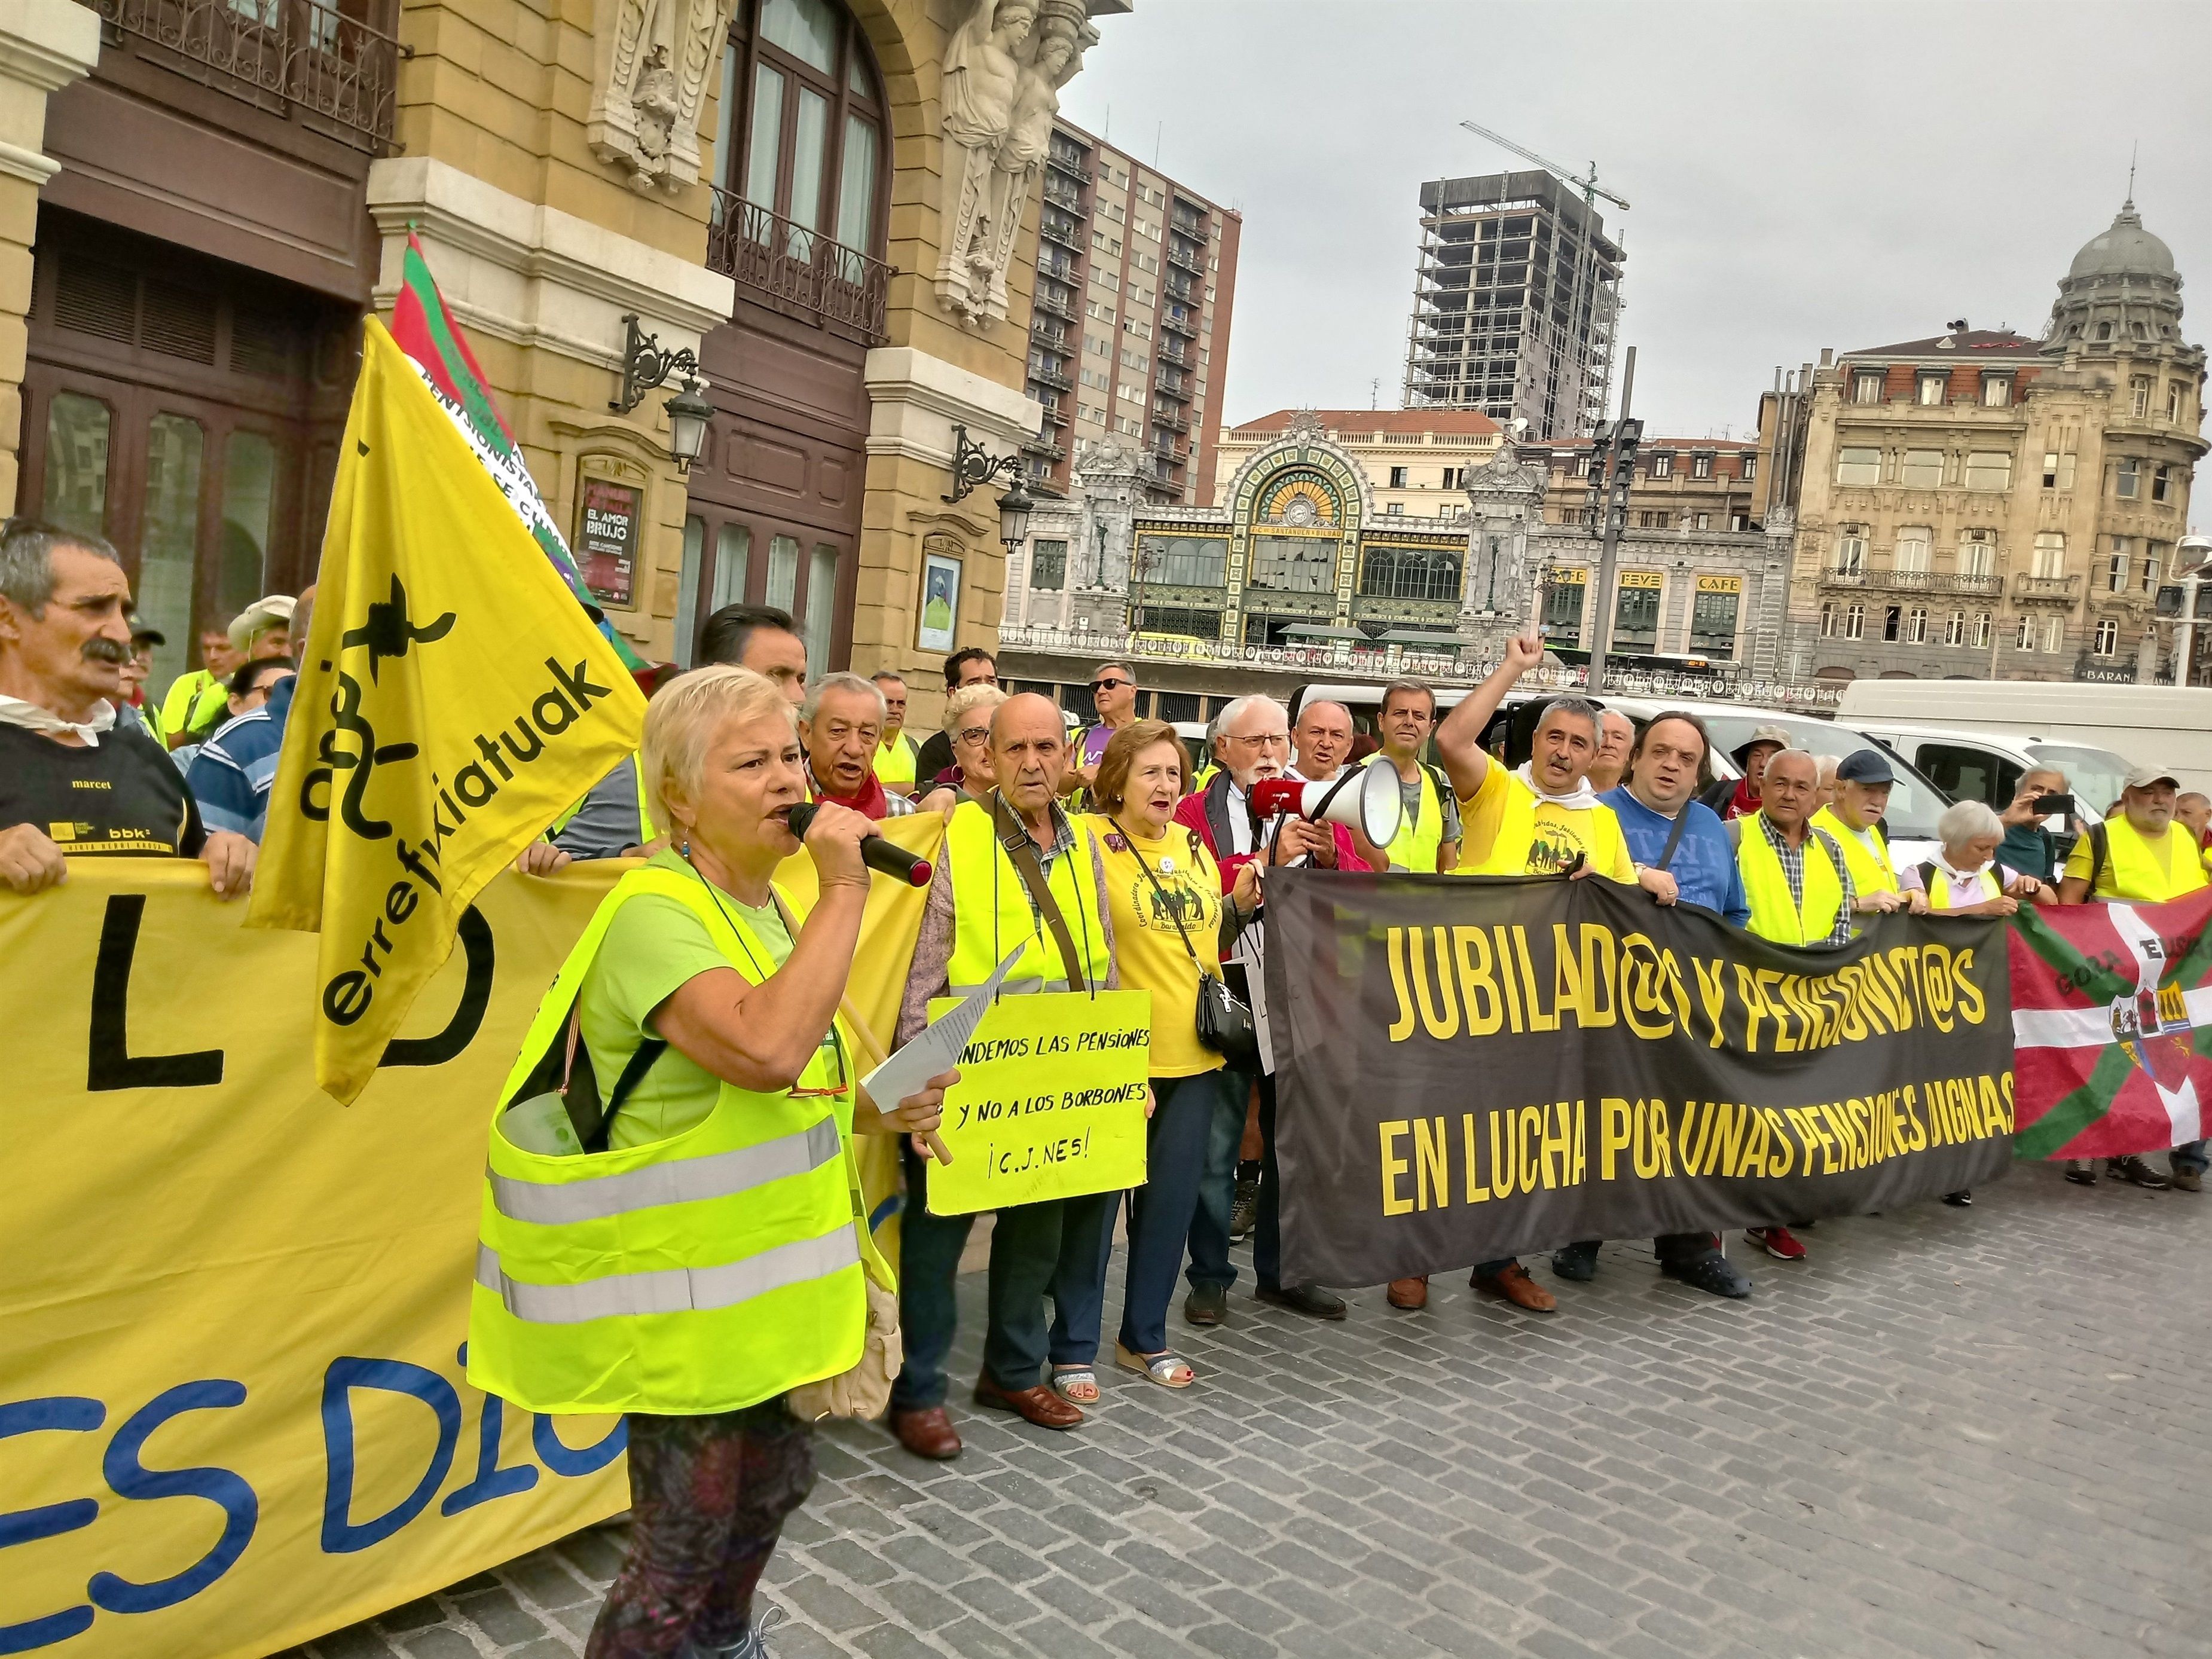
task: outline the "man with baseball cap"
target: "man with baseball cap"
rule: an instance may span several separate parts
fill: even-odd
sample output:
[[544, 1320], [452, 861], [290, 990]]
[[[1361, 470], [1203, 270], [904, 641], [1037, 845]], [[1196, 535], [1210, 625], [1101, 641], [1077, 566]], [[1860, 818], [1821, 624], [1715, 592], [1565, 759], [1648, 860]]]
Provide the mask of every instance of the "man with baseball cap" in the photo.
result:
[[[2093, 901], [2154, 905], [2185, 896], [2212, 884], [2195, 839], [2174, 817], [2179, 782], [2172, 771], [2157, 765], [2139, 765], [2126, 774], [2118, 813], [2090, 826], [2066, 860], [2059, 902], [2073, 905]], [[2191, 1192], [2199, 1191], [2208, 1163], [2203, 1139], [2176, 1146], [2171, 1155], [2171, 1182], [2136, 1156], [2107, 1160], [2109, 1174], [2153, 1189], [2170, 1185]], [[2089, 1160], [2069, 1160], [2067, 1179], [2087, 1185], [2097, 1178]]]
[[1855, 909], [1861, 915], [1909, 908], [1917, 915], [1928, 908], [1924, 893], [1903, 891], [1880, 825], [1896, 779], [1889, 762], [1877, 750], [1862, 748], [1842, 758], [1836, 769], [1835, 805], [1821, 806], [1811, 820], [1814, 826], [1829, 833], [1844, 853], [1856, 896]]
[[1731, 753], [1743, 775], [1738, 781], [1717, 780], [1700, 799], [1725, 820], [1747, 817], [1760, 810], [1763, 771], [1769, 757], [1791, 746], [1794, 740], [1787, 730], [1773, 724], [1757, 726], [1748, 740]]
[[289, 657], [291, 653], [290, 631], [297, 601], [289, 595], [270, 595], [254, 601], [229, 624], [229, 641], [242, 661]]

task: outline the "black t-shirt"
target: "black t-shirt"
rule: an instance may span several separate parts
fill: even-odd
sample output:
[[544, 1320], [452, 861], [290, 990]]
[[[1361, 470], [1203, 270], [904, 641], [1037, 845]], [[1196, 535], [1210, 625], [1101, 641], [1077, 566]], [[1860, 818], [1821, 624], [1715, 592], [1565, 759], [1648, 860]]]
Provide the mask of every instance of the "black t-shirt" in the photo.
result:
[[0, 830], [32, 823], [70, 855], [199, 856], [207, 836], [195, 804], [173, 761], [141, 727], [119, 723], [94, 746], [74, 747], [21, 727], [0, 723]]
[[917, 757], [916, 785], [918, 790], [925, 793], [938, 774], [955, 765], [953, 747], [950, 736], [941, 731], [932, 734], [921, 746]]

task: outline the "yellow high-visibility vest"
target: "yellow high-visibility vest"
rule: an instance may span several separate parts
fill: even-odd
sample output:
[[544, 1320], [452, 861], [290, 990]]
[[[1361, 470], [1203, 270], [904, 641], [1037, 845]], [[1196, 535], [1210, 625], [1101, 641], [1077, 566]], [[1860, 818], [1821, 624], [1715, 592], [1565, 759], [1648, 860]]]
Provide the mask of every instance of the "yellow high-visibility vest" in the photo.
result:
[[1858, 834], [1854, 833], [1829, 806], [1822, 806], [1811, 821], [1814, 827], [1826, 830], [1840, 847], [1856, 891], [1863, 895], [1878, 891], [1901, 893], [1902, 890], [1891, 863], [1887, 844], [1879, 827], [1870, 827], [1864, 834], [1873, 839], [1875, 849], [1870, 851]]
[[[647, 846], [659, 833], [653, 825], [648, 805], [641, 751], [634, 750], [629, 763], [635, 781], [640, 833], [634, 844], [641, 848]], [[575, 817], [584, 804], [584, 798], [580, 798], [555, 818], [545, 835], [548, 841], [558, 835]]]
[[228, 707], [228, 684], [205, 668], [181, 675], [169, 685], [161, 704], [159, 729], [164, 735], [187, 733]]
[[[1953, 903], [1954, 886], [1943, 867], [1932, 862], [1921, 866], [1923, 884], [1931, 912], [1944, 912], [1965, 906]], [[1975, 904], [2002, 896], [2003, 890], [1994, 861], [1977, 873], [1977, 893], [1973, 898], [1964, 901], [1964, 904]]]
[[1092, 832], [1081, 817], [1071, 817], [1076, 843], [1046, 871], [1048, 888], [1055, 898], [1082, 961], [1078, 966], [1088, 984], [1069, 984], [1051, 928], [1033, 915], [1026, 890], [996, 832], [988, 797], [982, 804], [966, 800], [957, 805], [946, 823], [945, 854], [953, 886], [956, 939], [948, 973], [951, 994], [957, 995], [988, 981], [1002, 958], [1024, 939], [1029, 942], [1003, 985], [1008, 992], [1103, 988], [1110, 964], [1099, 896], [1093, 876]]
[[902, 729], [879, 744], [873, 762], [874, 775], [886, 788], [911, 795], [916, 785], [919, 748]]
[[2106, 821], [2107, 857], [2094, 896], [2130, 902], [2160, 903], [2196, 892], [2208, 884], [2208, 878], [2194, 837], [2178, 819], [2169, 823], [2166, 832], [2167, 867], [2161, 871], [2145, 837], [2121, 813]]
[[[1419, 819], [1401, 815], [1400, 831], [1386, 848], [1391, 865], [1417, 873], [1437, 873], [1438, 855], [1443, 842], [1443, 817], [1440, 799], [1427, 767], [1417, 764], [1419, 788]], [[1378, 763], [1390, 769], [1396, 780], [1395, 766], [1385, 757]]]
[[1831, 854], [1825, 836], [1809, 829], [1803, 851], [1804, 866], [1802, 903], [1792, 904], [1790, 887], [1778, 854], [1767, 841], [1763, 812], [1743, 819], [1738, 847], [1738, 860], [1750, 913], [1747, 931], [1776, 942], [1796, 945], [1826, 944], [1844, 898], [1844, 882], [1835, 860], [1842, 850]]
[[574, 1003], [616, 912], [641, 893], [675, 898], [696, 913], [734, 969], [751, 982], [772, 957], [749, 928], [690, 874], [649, 866], [629, 872], [602, 902], [542, 1003], [494, 1111], [470, 1319], [467, 1371], [471, 1383], [532, 1411], [690, 1415], [737, 1410], [848, 1370], [859, 1362], [866, 1330], [866, 1272], [891, 1284], [855, 1204], [857, 1181], [848, 1149], [853, 1109], [849, 1032], [817, 1052], [791, 1091], [756, 1092], [724, 1082], [708, 1119], [683, 1133], [638, 1146], [563, 1157], [524, 1152], [504, 1139], [496, 1119], [565, 1035]]

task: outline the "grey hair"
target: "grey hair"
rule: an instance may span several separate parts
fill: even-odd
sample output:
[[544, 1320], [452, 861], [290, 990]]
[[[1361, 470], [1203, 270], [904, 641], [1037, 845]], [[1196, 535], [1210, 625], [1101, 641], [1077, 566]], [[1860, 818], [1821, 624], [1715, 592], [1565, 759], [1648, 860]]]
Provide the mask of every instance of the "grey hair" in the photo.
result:
[[942, 731], [949, 736], [956, 732], [962, 720], [969, 714], [979, 709], [991, 711], [1009, 700], [1010, 694], [994, 685], [972, 684], [951, 693], [947, 697], [940, 724]]
[[1253, 694], [1234, 699], [1221, 712], [1218, 718], [1216, 734], [1224, 733], [1249, 708], [1262, 704], [1273, 708], [1284, 717], [1285, 729], [1289, 725], [1288, 711], [1279, 700], [1263, 694]]
[[1312, 712], [1321, 708], [1334, 708], [1346, 715], [1348, 723], [1353, 723], [1351, 711], [1346, 704], [1334, 699], [1321, 698], [1310, 701], [1302, 705], [1298, 718], [1299, 724]]
[[824, 695], [833, 691], [859, 693], [871, 698], [875, 704], [879, 724], [887, 718], [886, 704], [881, 689], [872, 681], [850, 672], [841, 672], [824, 675], [811, 687], [799, 711], [799, 719], [811, 723], [816, 716]]
[[2003, 835], [2003, 824], [1998, 814], [1987, 804], [1975, 799], [1961, 799], [1953, 804], [1940, 815], [1936, 825], [1937, 836], [1947, 849], [1960, 846], [1979, 836]]
[[74, 546], [112, 563], [121, 564], [114, 546], [96, 534], [79, 532], [33, 518], [16, 516], [0, 521], [0, 594], [35, 617], [40, 617], [55, 589], [51, 556], [57, 546]]
[[1824, 787], [1835, 781], [1836, 776], [1844, 757], [1837, 755], [1821, 755], [1817, 757], [1819, 781]]
[[1537, 721], [1539, 726], [1555, 714], [1562, 714], [1587, 720], [1591, 726], [1594, 741], [1602, 741], [1602, 711], [1592, 702], [1585, 698], [1571, 696], [1560, 696], [1551, 700], [1545, 707]]

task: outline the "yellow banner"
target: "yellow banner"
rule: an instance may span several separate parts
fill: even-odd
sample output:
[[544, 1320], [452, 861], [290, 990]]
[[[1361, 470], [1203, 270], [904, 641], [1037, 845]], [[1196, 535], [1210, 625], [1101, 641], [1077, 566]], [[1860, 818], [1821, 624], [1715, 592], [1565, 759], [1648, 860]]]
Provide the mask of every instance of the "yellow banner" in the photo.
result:
[[[317, 942], [295, 932], [247, 930], [190, 861], [76, 860], [64, 887], [25, 899], [0, 891], [0, 1006], [15, 1011], [0, 1102], [7, 1187], [0, 1220], [0, 1651], [94, 1659], [258, 1659], [452, 1583], [618, 1511], [629, 1502], [619, 1421], [522, 1413], [467, 1386], [462, 1362], [490, 1108], [540, 997], [623, 863], [579, 865], [549, 880], [502, 875], [483, 890], [459, 925], [460, 948], [430, 979], [375, 1076], [349, 1108], [318, 1088], [309, 1057]], [[921, 916], [921, 892], [878, 879], [864, 927], [851, 1000], [888, 1033]], [[879, 1243], [897, 1203], [893, 1142], [867, 1136], [860, 1151]], [[885, 826], [900, 841], [927, 852], [942, 832], [934, 818]], [[804, 888], [812, 867], [802, 855], [779, 877]]]
[[[1091, 995], [1070, 992], [1001, 997], [985, 1015], [960, 1060], [961, 1080], [947, 1093], [942, 1135], [953, 1162], [929, 1172], [928, 1197], [932, 1214], [966, 1213], [1136, 1186], [1146, 1181], [1146, 1096], [1151, 1028], [1151, 992], [1125, 989]], [[949, 997], [932, 1002], [932, 1018], [957, 1005]]]
[[312, 1039], [319, 1083], [342, 1103], [358, 1096], [419, 989], [450, 954], [460, 917], [483, 886], [567, 806], [635, 750], [645, 700], [413, 365], [371, 318], [334, 487], [309, 637], [270, 801], [264, 848], [248, 913], [252, 926], [321, 932]]

